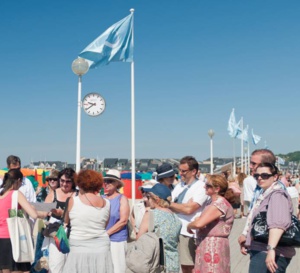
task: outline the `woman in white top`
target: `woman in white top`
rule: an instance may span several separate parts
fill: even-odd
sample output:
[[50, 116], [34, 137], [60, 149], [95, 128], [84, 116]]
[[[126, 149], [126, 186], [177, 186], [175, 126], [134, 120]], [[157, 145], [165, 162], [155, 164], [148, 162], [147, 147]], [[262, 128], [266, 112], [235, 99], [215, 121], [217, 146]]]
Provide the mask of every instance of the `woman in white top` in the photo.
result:
[[104, 199], [98, 194], [103, 184], [103, 179], [102, 175], [92, 170], [82, 170], [78, 175], [75, 181], [79, 188], [79, 192], [78, 196], [72, 197], [69, 201], [68, 208], [66, 214], [65, 221], [67, 224], [70, 220], [71, 227], [71, 231], [69, 240], [70, 250], [63, 272], [66, 273], [114, 273], [111, 257], [110, 248], [110, 240], [105, 229], [109, 218], [110, 206], [109, 201]]

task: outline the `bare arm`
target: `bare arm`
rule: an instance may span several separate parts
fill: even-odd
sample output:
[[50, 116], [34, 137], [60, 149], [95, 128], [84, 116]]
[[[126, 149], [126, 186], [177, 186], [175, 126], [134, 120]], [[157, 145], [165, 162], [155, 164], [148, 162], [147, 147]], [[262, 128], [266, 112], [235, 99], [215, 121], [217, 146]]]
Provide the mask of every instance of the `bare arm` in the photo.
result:
[[180, 213], [188, 215], [192, 214], [198, 210], [201, 206], [197, 203], [192, 201], [187, 202], [189, 203], [180, 204], [172, 202], [171, 203], [169, 208], [174, 212], [176, 213]]
[[137, 239], [136, 237], [137, 240], [140, 236], [148, 231], [149, 221], [149, 213], [150, 212], [146, 211], [143, 217], [140, 227], [139, 231], [137, 235]]
[[120, 217], [119, 221], [114, 224], [107, 232], [108, 235], [110, 236], [110, 235], [115, 233], [122, 229], [127, 223], [128, 221], [130, 209], [129, 205], [128, 200], [125, 196], [122, 196], [120, 200]]
[[63, 219], [65, 224], [68, 224], [70, 220], [69, 216], [69, 212], [70, 212], [73, 206], [74, 202], [73, 198], [71, 197], [68, 202], [68, 207], [66, 211], [64, 219]]
[[[269, 236], [268, 245], [273, 246], [271, 247], [276, 247], [284, 231], [283, 229], [276, 228], [273, 228], [269, 229]], [[275, 255], [275, 250], [268, 250], [266, 260], [266, 265], [270, 272], [275, 273], [278, 267], [275, 261], [275, 259], [276, 253]]]
[[188, 225], [188, 230], [195, 229], [200, 229], [204, 227], [208, 224], [221, 217], [222, 216], [222, 212], [216, 207], [212, 205], [211, 205], [206, 208], [206, 209], [201, 215], [201, 216], [196, 219]]
[[47, 196], [45, 200], [45, 203], [52, 203], [54, 199], [54, 194], [52, 190]]
[[22, 208], [30, 217], [34, 219], [38, 218], [38, 212], [32, 207], [23, 194], [19, 190], [18, 195], [18, 202]]

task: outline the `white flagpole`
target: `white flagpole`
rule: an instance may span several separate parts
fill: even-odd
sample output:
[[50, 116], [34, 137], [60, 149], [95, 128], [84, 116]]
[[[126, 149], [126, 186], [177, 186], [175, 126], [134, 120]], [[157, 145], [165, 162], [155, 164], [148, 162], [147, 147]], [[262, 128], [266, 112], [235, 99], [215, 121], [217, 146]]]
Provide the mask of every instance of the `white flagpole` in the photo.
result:
[[250, 140], [248, 137], [248, 175], [250, 175]]
[[[132, 173], [131, 178], [132, 185], [131, 183], [132, 193], [132, 206], [135, 202], [136, 193], [135, 191], [136, 179], [135, 181], [136, 176], [135, 175], [136, 171], [135, 160], [135, 92], [134, 87], [135, 89], [134, 80], [134, 61], [132, 61], [131, 64], [131, 175]], [[134, 18], [132, 15], [132, 34], [133, 46], [134, 44]], [[134, 10], [134, 9], [129, 9], [133, 16]]]
[[243, 172], [243, 155], [244, 151], [243, 146], [243, 140], [244, 142], [243, 137], [244, 137], [243, 134], [243, 128], [244, 130], [243, 125], [243, 116], [241, 119], [241, 129], [242, 133], [241, 144], [241, 172]]
[[233, 167], [232, 173], [235, 178], [236, 172], [236, 163], [235, 148], [235, 141], [234, 143], [235, 138], [233, 138], [233, 154], [234, 158]]

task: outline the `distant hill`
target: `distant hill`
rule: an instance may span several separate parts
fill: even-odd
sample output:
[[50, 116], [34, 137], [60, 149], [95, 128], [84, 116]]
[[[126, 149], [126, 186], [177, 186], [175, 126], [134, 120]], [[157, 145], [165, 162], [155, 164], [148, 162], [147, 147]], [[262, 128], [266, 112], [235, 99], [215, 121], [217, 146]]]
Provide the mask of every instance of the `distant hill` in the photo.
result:
[[294, 161], [299, 162], [300, 160], [300, 151], [295, 151], [297, 152], [293, 152], [286, 154], [280, 154], [276, 155], [278, 156], [289, 162]]

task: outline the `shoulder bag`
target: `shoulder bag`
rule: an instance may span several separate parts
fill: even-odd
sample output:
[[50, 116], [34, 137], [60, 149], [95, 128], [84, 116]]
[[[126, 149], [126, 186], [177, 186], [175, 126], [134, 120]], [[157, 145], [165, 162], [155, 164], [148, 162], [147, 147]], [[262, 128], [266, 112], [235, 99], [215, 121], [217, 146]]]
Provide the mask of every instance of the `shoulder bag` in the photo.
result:
[[131, 243], [127, 251], [126, 256], [126, 264], [127, 266], [126, 273], [158, 273], [165, 272], [165, 261], [163, 240], [159, 237], [159, 232], [153, 232], [154, 228], [153, 215], [151, 210], [149, 210], [149, 221], [148, 232], [143, 234], [139, 239]]
[[7, 223], [11, 242], [12, 246], [13, 258], [15, 262], [20, 263], [24, 262], [28, 262], [33, 263], [34, 259], [33, 241], [31, 235], [31, 231], [30, 226], [28, 220], [24, 215], [22, 210], [18, 210], [18, 192], [17, 190], [12, 193], [12, 203], [11, 210], [9, 210], [9, 218], [7, 218]]
[[[252, 225], [251, 234], [254, 240], [266, 243], [268, 243], [269, 235], [269, 230], [267, 222], [267, 211], [263, 212], [261, 212], [256, 215], [252, 222]], [[300, 247], [300, 223], [296, 216], [292, 214], [291, 222], [292, 220], [291, 225], [283, 234], [280, 239], [278, 243], [278, 246], [287, 246]]]

